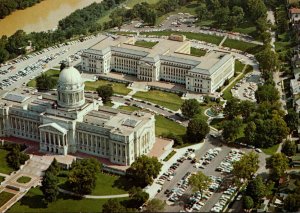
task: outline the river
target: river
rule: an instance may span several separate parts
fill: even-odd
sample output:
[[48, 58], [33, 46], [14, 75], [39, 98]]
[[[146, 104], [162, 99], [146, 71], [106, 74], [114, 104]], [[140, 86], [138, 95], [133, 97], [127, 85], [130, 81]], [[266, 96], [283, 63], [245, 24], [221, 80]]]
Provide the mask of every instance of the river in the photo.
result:
[[3, 19], [0, 19], [0, 36], [5, 35], [9, 36], [15, 33], [17, 30], [22, 29], [26, 32], [31, 32], [35, 31], [37, 32], [51, 30], [57, 27], [59, 21], [70, 14], [75, 10], [80, 9], [93, 3], [94, 2], [100, 2], [103, 0], [45, 0], [40, 3], [33, 6], [25, 9], [16, 11], [11, 14]]

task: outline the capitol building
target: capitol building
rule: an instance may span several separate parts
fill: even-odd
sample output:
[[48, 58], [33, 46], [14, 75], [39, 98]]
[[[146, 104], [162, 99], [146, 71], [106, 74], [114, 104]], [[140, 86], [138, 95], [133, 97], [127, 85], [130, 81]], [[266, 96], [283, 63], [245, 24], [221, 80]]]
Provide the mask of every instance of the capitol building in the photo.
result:
[[155, 120], [154, 115], [143, 111], [131, 112], [124, 111], [102, 106], [101, 101], [85, 97], [84, 88], [84, 83], [78, 70], [73, 67], [67, 67], [60, 73], [58, 81], [57, 90], [51, 93], [35, 93], [0, 91], [0, 137], [15, 137], [35, 141], [39, 146], [40, 152], [52, 153], [64, 155], [73, 154], [78, 152], [98, 157], [119, 165], [128, 166], [134, 162], [137, 157], [150, 152], [156, 142], [155, 131]]

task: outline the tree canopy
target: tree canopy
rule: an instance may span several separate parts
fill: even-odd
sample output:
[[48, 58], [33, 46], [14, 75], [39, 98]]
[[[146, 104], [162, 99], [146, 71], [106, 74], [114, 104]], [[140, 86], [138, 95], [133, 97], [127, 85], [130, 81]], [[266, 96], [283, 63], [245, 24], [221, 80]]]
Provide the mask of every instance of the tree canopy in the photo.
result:
[[271, 178], [275, 179], [273, 180], [278, 180], [279, 178], [283, 176], [288, 167], [288, 160], [286, 156], [282, 153], [276, 153], [270, 157], [266, 159], [266, 168], [269, 169], [270, 169]]
[[192, 118], [197, 114], [199, 113], [201, 109], [200, 106], [199, 102], [195, 99], [187, 99], [189, 100], [185, 100], [181, 107], [181, 111], [183, 115], [184, 116], [190, 119], [191, 118]]
[[190, 178], [189, 179], [189, 185], [192, 187], [193, 191], [199, 191], [202, 197], [202, 195], [203, 191], [207, 189], [208, 189], [209, 185], [211, 182], [212, 181], [210, 177], [206, 176], [203, 172], [200, 171], [195, 174], [192, 174]]
[[187, 129], [186, 136], [189, 141], [193, 143], [197, 143], [204, 139], [205, 137], [209, 132], [209, 127], [206, 121], [200, 118], [193, 118], [193, 119], [189, 121]]
[[222, 136], [225, 141], [230, 142], [234, 142], [239, 136], [242, 130], [242, 125], [243, 121], [239, 118], [235, 118], [232, 120], [228, 120], [223, 123], [222, 128], [223, 126]]
[[147, 205], [145, 209], [143, 212], [163, 212], [164, 208], [165, 208], [165, 204], [164, 201], [163, 201], [159, 199], [154, 199], [150, 200], [147, 204]]
[[153, 179], [157, 177], [161, 169], [162, 165], [158, 160], [156, 157], [149, 157], [145, 155], [141, 155], [143, 156], [138, 157], [131, 165], [129, 169], [127, 169], [126, 174], [133, 179], [136, 186], [144, 187], [149, 184], [153, 183]]
[[285, 154], [287, 156], [291, 156], [295, 155], [297, 150], [297, 146], [295, 142], [295, 141], [290, 140], [286, 140], [282, 145], [282, 147], [281, 152]]
[[45, 91], [52, 89], [56, 86], [56, 80], [52, 78], [53, 77], [47, 75], [46, 73], [42, 73], [41, 75], [36, 78], [36, 86], [39, 91], [43, 91], [47, 90]]
[[97, 92], [99, 96], [102, 99], [103, 103], [106, 103], [110, 101], [111, 97], [113, 94], [113, 89], [111, 85], [102, 85], [104, 86], [100, 86], [97, 88]]

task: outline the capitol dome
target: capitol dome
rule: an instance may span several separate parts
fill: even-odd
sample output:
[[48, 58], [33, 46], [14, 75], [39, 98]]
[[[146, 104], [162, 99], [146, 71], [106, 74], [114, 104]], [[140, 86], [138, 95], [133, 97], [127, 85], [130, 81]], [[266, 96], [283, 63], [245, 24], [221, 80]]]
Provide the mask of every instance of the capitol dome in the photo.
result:
[[58, 95], [58, 105], [62, 107], [69, 108], [74, 108], [82, 106], [85, 102], [84, 93], [84, 83], [79, 72], [76, 68], [72, 67], [67, 67], [61, 71], [59, 76], [57, 89]]

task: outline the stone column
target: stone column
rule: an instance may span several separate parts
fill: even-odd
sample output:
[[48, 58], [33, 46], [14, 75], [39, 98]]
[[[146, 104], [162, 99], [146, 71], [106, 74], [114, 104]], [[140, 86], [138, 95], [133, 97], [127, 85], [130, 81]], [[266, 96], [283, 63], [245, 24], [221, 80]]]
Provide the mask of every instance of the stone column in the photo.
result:
[[59, 147], [61, 147], [62, 146], [60, 138], [60, 135], [58, 134], [56, 135]]

